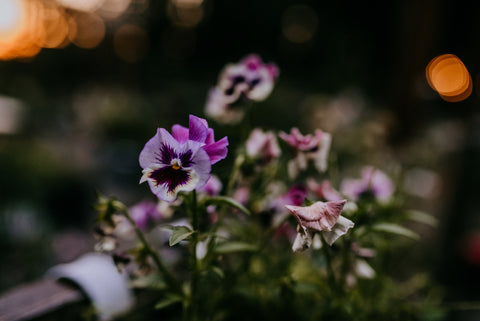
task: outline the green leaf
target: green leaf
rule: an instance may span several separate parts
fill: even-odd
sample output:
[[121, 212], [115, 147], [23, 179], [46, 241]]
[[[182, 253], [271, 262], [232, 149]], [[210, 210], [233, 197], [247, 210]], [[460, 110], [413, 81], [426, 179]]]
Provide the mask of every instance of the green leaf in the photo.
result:
[[232, 198], [223, 196], [215, 196], [217, 197], [212, 197], [207, 199], [205, 202], [206, 205], [227, 205], [235, 208], [248, 215], [252, 215], [251, 214], [250, 210], [249, 210], [241, 204]]
[[214, 247], [214, 252], [218, 254], [222, 254], [235, 252], [248, 251], [254, 251], [258, 250], [258, 247], [252, 244], [247, 243], [243, 242], [224, 242], [216, 245], [215, 249]]
[[213, 273], [217, 275], [220, 279], [224, 279], [225, 275], [222, 269], [216, 266], [212, 266], [210, 269]]
[[429, 225], [435, 228], [438, 224], [438, 220], [434, 217], [426, 213], [416, 210], [409, 210], [407, 213], [407, 218], [411, 220]]
[[176, 303], [183, 301], [183, 297], [174, 294], [170, 294], [164, 299], [160, 301], [155, 305], [155, 309], [162, 309]]
[[130, 282], [131, 287], [135, 288], [144, 289], [148, 288], [151, 289], [162, 290], [167, 288], [167, 285], [164, 280], [162, 276], [158, 274], [149, 274], [151, 275], [146, 275], [135, 279]]
[[184, 240], [194, 233], [191, 229], [185, 226], [174, 226], [172, 229], [172, 233], [169, 240], [169, 245], [172, 246]]
[[420, 239], [419, 235], [411, 230], [399, 225], [391, 223], [378, 223], [373, 226], [372, 229], [376, 231], [386, 232], [389, 233], [403, 236], [416, 240]]

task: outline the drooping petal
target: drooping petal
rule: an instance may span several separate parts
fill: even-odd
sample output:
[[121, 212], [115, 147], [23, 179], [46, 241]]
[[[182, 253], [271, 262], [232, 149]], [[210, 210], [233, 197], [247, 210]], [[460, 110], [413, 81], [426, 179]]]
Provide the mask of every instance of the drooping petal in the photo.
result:
[[301, 226], [297, 227], [298, 232], [296, 237], [292, 246], [292, 250], [295, 252], [299, 251], [303, 251], [311, 247], [313, 238], [312, 233], [307, 229]]
[[208, 155], [212, 164], [214, 164], [219, 161], [223, 159], [227, 156], [228, 150], [227, 146], [229, 145], [228, 139], [229, 138], [225, 137], [214, 143], [207, 145], [205, 145], [202, 147]]
[[318, 231], [331, 231], [333, 227], [336, 223], [347, 200], [340, 200], [342, 201], [318, 202], [306, 207], [286, 205], [285, 207], [294, 215], [301, 226]]
[[331, 142], [331, 135], [328, 133], [322, 132], [321, 139], [320, 137], [319, 143], [318, 150], [310, 155], [309, 159], [313, 159], [315, 167], [320, 172], [324, 172], [327, 170], [328, 164], [328, 156], [330, 148]]
[[330, 245], [331, 245], [341, 236], [347, 233], [348, 230], [354, 226], [354, 223], [348, 219], [342, 216], [340, 216], [337, 221], [336, 223], [331, 230], [332, 231], [323, 231], [322, 234], [326, 242]]

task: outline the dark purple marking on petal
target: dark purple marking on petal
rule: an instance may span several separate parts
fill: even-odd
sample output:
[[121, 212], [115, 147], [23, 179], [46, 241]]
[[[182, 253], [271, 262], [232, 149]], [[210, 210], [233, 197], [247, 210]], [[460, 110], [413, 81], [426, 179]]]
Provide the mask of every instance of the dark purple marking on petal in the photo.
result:
[[256, 78], [252, 80], [249, 84], [250, 89], [252, 89], [256, 86], [261, 82], [261, 79], [260, 78]]
[[190, 166], [195, 163], [192, 160], [192, 152], [191, 150], [187, 150], [184, 154], [180, 154], [179, 156], [180, 162], [181, 160], [182, 167], [190, 167]]
[[238, 84], [243, 83], [246, 81], [245, 76], [241, 75], [235, 75], [237, 76], [233, 76], [231, 80], [232, 82], [231, 87], [225, 90], [225, 95], [231, 96], [235, 91], [235, 88]]
[[160, 160], [162, 164], [170, 164], [172, 160], [178, 157], [173, 148], [165, 144], [162, 144], [160, 148]]
[[165, 166], [154, 171], [150, 173], [149, 177], [154, 180], [157, 186], [159, 185], [166, 184], [168, 191], [171, 192], [175, 190], [178, 186], [187, 184], [190, 178], [190, 174], [186, 171], [181, 169], [175, 169], [171, 166]]

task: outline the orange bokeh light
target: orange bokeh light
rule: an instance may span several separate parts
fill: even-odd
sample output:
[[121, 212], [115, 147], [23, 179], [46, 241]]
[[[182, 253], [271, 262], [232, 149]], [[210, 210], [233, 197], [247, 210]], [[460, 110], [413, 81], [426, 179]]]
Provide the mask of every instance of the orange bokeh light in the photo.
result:
[[426, 77], [431, 88], [438, 92], [441, 98], [450, 102], [459, 102], [469, 97], [473, 88], [471, 76], [464, 64], [458, 57], [452, 54], [445, 54], [436, 57], [430, 61], [426, 68]]

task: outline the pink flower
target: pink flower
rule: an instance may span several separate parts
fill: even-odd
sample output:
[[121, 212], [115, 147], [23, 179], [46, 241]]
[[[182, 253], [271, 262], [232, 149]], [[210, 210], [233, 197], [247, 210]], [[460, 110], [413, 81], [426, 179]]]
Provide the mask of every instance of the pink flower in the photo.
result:
[[320, 232], [327, 243], [331, 245], [341, 236], [345, 234], [348, 230], [354, 226], [354, 223], [346, 218], [340, 215], [347, 200], [339, 200], [341, 201], [320, 202], [320, 201], [308, 206], [303, 207], [299, 206], [286, 205], [285, 207], [294, 215], [298, 222], [297, 230], [298, 232], [297, 237], [292, 247], [294, 251], [302, 250], [311, 246], [313, 233]]
[[394, 187], [392, 182], [386, 174], [379, 170], [371, 166], [367, 166], [362, 169], [362, 177], [359, 179], [344, 179], [341, 185], [341, 192], [352, 200], [358, 200], [363, 195], [370, 193], [379, 201], [384, 203], [389, 201], [393, 195]]
[[223, 187], [221, 182], [217, 176], [215, 175], [211, 175], [209, 179], [205, 185], [200, 188], [199, 189], [200, 192], [203, 192], [209, 196], [218, 196], [222, 188]]
[[334, 189], [331, 185], [330, 181], [329, 180], [325, 180], [320, 183], [320, 184], [316, 182], [316, 181], [312, 179], [308, 179], [307, 181], [307, 185], [310, 190], [320, 199], [328, 201], [337, 201], [342, 199], [342, 197], [339, 192]]
[[307, 169], [308, 161], [312, 160], [316, 169], [320, 172], [326, 171], [327, 167], [327, 159], [330, 148], [331, 140], [331, 135], [318, 129], [316, 130], [314, 135], [310, 134], [303, 136], [297, 128], [292, 128], [290, 134], [282, 132], [278, 136], [295, 149], [296, 154], [295, 158], [290, 161], [288, 165], [289, 176], [295, 178], [299, 172]]
[[281, 153], [276, 137], [274, 133], [270, 131], [264, 132], [260, 129], [257, 128], [252, 131], [246, 143], [246, 151], [247, 155], [253, 158], [261, 158], [268, 162], [274, 159], [279, 157]]

